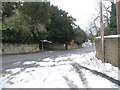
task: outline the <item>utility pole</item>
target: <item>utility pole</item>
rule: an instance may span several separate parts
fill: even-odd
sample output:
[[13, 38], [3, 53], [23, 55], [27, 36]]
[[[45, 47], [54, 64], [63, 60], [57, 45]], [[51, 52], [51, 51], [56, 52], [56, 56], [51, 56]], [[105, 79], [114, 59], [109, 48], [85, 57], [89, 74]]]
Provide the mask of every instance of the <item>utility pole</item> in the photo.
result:
[[103, 60], [105, 61], [105, 57], [104, 44], [104, 29], [103, 16], [103, 5], [102, 0], [100, 0], [100, 23], [101, 35], [101, 39], [102, 51]]
[[117, 33], [120, 34], [120, 0], [117, 0], [116, 4], [116, 8], [117, 20]]

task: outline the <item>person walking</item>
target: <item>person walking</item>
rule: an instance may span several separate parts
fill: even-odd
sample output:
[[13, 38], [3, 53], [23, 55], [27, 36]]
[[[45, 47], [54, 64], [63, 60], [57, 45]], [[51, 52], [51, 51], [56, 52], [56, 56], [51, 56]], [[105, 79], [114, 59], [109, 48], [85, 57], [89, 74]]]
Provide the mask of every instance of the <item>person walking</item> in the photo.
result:
[[68, 50], [68, 45], [66, 43], [65, 46], [66, 50]]

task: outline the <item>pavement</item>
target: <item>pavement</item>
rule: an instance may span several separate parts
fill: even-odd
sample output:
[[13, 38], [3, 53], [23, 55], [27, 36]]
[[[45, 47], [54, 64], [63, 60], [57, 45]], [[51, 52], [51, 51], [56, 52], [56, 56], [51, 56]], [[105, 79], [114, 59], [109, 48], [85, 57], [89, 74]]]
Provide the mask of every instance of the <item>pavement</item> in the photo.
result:
[[[18, 68], [21, 67], [19, 68], [23, 67], [24, 68], [35, 67], [38, 65], [26, 65], [28, 66], [21, 64], [24, 63], [26, 61], [34, 61], [32, 60], [36, 61], [40, 61], [43, 60], [43, 59], [48, 57], [53, 58], [57, 57], [58, 56], [65, 56], [69, 54], [80, 54], [87, 53], [91, 52], [95, 50], [94, 45], [88, 45], [87, 47], [83, 48], [76, 49], [70, 50], [58, 50], [50, 51], [46, 50], [42, 52], [32, 53], [28, 54], [24, 54], [10, 55], [3, 55], [2, 58], [2, 70], [1, 68], [2, 73], [6, 73], [5, 70], [14, 68]], [[20, 63], [18, 64], [13, 64], [15, 63]]]

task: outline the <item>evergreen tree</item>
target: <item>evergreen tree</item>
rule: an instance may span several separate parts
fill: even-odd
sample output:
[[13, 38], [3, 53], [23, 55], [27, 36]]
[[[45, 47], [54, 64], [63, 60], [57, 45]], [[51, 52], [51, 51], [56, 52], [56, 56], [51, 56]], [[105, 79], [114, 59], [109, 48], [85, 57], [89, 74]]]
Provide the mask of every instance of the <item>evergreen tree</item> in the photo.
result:
[[60, 9], [57, 8], [59, 7], [51, 6], [52, 7], [52, 11], [51, 24], [47, 27], [48, 33], [49, 31], [49, 35], [48, 39], [53, 40], [55, 42], [59, 42], [63, 43], [71, 41], [74, 37], [75, 36], [75, 32], [73, 28], [73, 27], [75, 24], [74, 23], [75, 19], [70, 16], [68, 16], [68, 13]]
[[79, 25], [75, 30], [76, 30], [75, 33], [75, 42], [81, 44], [85, 42], [87, 38], [87, 36], [85, 32], [81, 29], [80, 29]]
[[116, 35], [117, 33], [117, 27], [116, 14], [116, 3], [115, 5], [112, 1], [111, 3], [112, 5], [111, 6], [110, 19], [110, 23], [108, 25], [105, 29], [105, 35]]

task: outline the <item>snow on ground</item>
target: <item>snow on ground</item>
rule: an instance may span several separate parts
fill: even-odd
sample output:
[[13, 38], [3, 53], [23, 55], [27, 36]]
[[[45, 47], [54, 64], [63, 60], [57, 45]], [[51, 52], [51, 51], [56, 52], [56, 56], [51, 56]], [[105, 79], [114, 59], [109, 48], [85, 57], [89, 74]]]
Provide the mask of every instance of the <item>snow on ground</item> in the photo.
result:
[[22, 62], [17, 62], [15, 63], [14, 64], [14, 65], [18, 65]]
[[35, 61], [27, 61], [23, 63], [23, 65], [34, 64], [37, 62]]
[[[114, 78], [118, 80], [118, 73], [120, 72], [118, 68], [113, 66], [109, 63], [104, 63], [100, 60], [98, 60], [95, 56], [95, 52], [93, 52], [86, 54], [82, 54], [80, 58], [78, 57], [73, 60], [75, 61], [81, 65], [93, 70], [95, 70], [103, 73]], [[72, 58], [75, 56], [70, 57]]]
[[[111, 85], [111, 82], [104, 78], [102, 78], [99, 76], [97, 76], [91, 73], [90, 71], [82, 70], [84, 73], [87, 79], [89, 79], [89, 81], [88, 85], [91, 87], [96, 88], [100, 88], [100, 86], [103, 88], [109, 88], [107, 87], [111, 88], [115, 88], [116, 87], [117, 89], [118, 86], [114, 84]], [[99, 82], [99, 83], [98, 84], [98, 82]]]
[[3, 77], [0, 77], [0, 83], [2, 83], [0, 86], [0, 88], [118, 88], [118, 86], [105, 78], [101, 77], [98, 75], [94, 74], [91, 72], [87, 70], [80, 68], [80, 72], [77, 72], [75, 68], [71, 65], [74, 63], [76, 63], [83, 66], [88, 68], [94, 70], [101, 72], [113, 78], [118, 80], [118, 73], [119, 69], [116, 67], [115, 67], [108, 63], [104, 63], [100, 60], [98, 60], [95, 56], [95, 52], [90, 52], [92, 53], [80, 54], [82, 55], [76, 54], [75, 54], [64, 56], [59, 56], [55, 58], [46, 58], [41, 61], [37, 62], [38, 61], [27, 61], [23, 63], [23, 65], [34, 64], [38, 65], [37, 67], [25, 68], [27, 69], [21, 68], [16, 68], [7, 70], [5, 71], [9, 73], [12, 75], [7, 75]]
[[88, 40], [88, 41], [82, 44], [82, 47], [85, 47], [89, 45], [91, 45], [95, 44], [90, 41], [92, 40]]
[[16, 73], [21, 71], [23, 69], [21, 68], [17, 68], [13, 69], [7, 69], [6, 72], [12, 73]]

